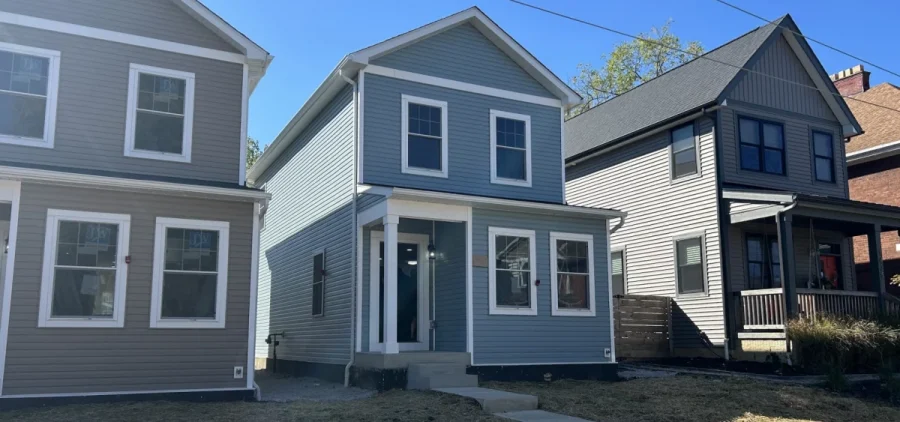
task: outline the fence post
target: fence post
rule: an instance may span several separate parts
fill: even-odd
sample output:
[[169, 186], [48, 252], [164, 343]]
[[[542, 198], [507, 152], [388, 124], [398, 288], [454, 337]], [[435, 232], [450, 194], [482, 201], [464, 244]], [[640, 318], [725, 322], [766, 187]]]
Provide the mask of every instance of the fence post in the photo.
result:
[[674, 345], [673, 314], [673, 304], [674, 300], [670, 297], [667, 301], [667, 313], [668, 319], [667, 324], [668, 328], [669, 350], [669, 355], [671, 358], [674, 354]]

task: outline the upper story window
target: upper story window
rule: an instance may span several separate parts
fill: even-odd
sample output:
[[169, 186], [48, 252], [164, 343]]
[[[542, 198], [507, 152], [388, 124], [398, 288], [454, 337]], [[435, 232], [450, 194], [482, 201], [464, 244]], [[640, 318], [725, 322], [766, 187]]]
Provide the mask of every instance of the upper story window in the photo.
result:
[[447, 102], [402, 95], [402, 173], [441, 177], [448, 177]]
[[698, 174], [698, 155], [697, 140], [693, 123], [688, 124], [671, 130], [671, 159], [672, 179], [677, 179], [685, 176]]
[[785, 151], [783, 126], [778, 123], [749, 118], [742, 116], [739, 120], [740, 155], [741, 169], [781, 175], [785, 175]]
[[813, 145], [814, 161], [815, 177], [817, 181], [830, 182], [834, 182], [834, 146], [832, 134], [817, 131], [813, 131]]
[[190, 73], [135, 64], [131, 64], [129, 80], [125, 156], [181, 162], [191, 162], [192, 127], [194, 100], [194, 74]]
[[54, 144], [54, 137], [60, 56], [59, 52], [0, 42], [0, 143], [52, 148]]
[[490, 110], [491, 166], [491, 182], [495, 183], [531, 187], [531, 123], [530, 116], [494, 110]]

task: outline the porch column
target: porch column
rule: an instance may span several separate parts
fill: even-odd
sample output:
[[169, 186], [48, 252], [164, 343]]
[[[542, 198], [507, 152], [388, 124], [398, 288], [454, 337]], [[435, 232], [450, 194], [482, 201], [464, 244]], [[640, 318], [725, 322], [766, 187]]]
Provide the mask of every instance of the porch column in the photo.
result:
[[398, 309], [397, 260], [398, 230], [399, 218], [396, 214], [383, 217], [384, 233], [384, 314], [381, 318], [384, 322], [384, 353], [389, 354], [399, 353], [399, 346], [397, 340]]
[[875, 288], [878, 295], [878, 310], [882, 312], [885, 311], [886, 303], [885, 301], [886, 289], [882, 256], [881, 231], [881, 224], [874, 224], [869, 229], [867, 234], [869, 255], [869, 266], [872, 279], [872, 284]]
[[793, 242], [792, 215], [788, 213], [778, 213], [776, 216], [776, 222], [778, 230], [778, 239], [780, 248], [781, 270], [781, 276], [783, 292], [785, 316], [788, 319], [797, 317], [799, 313], [795, 276], [795, 254]]

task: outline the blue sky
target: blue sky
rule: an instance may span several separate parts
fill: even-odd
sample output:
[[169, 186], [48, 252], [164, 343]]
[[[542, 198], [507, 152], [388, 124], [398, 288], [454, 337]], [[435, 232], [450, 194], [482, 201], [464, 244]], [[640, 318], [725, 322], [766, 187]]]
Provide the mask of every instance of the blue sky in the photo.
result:
[[[378, 42], [474, 5], [480, 8], [559, 76], [568, 81], [575, 73], [580, 62], [600, 63], [599, 57], [625, 38], [517, 5], [505, 0], [393, 0], [389, 1], [357, 0], [203, 0], [205, 4], [274, 55], [275, 61], [251, 98], [249, 134], [265, 145], [273, 139], [345, 54]], [[900, 12], [900, 1], [882, 0], [730, 0], [735, 4], [772, 20], [790, 12], [805, 35], [815, 38], [894, 71], [900, 73], [900, 52], [894, 27]], [[630, 33], [642, 32], [673, 18], [673, 32], [684, 40], [698, 40], [709, 50], [760, 25], [761, 21], [711, 0], [646, 0], [642, 1], [582, 0], [529, 0], [534, 4]], [[827, 72], [833, 73], [859, 63], [854, 59], [812, 44]], [[900, 85], [900, 78], [870, 67], [873, 83], [890, 82]]]

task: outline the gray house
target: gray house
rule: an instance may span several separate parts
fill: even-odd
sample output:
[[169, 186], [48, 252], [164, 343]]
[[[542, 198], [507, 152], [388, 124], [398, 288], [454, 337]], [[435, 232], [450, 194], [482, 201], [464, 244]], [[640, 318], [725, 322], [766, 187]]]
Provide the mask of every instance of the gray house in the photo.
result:
[[253, 396], [253, 357], [259, 209], [268, 197], [264, 192], [244, 187], [248, 98], [273, 58], [196, 0], [149, 0], [140, 2], [23, 0], [0, 1], [0, 238], [6, 242], [0, 258], [0, 407], [23, 401], [94, 396], [244, 398]]
[[475, 376], [541, 378], [548, 372], [556, 376], [602, 377], [615, 373], [610, 307], [608, 220], [623, 216], [615, 210], [566, 206], [563, 177], [563, 114], [582, 99], [477, 8], [472, 8], [345, 56], [248, 173], [248, 178], [271, 195], [261, 235], [256, 357], [281, 370], [336, 379], [379, 388], [403, 386], [409, 365], [455, 363], [449, 386], [471, 385]]
[[[880, 232], [900, 229], [900, 209], [849, 200], [843, 142], [862, 131], [789, 15], [776, 22], [754, 30], [698, 58], [566, 122], [566, 191], [569, 204], [584, 206], [608, 206], [628, 212], [627, 222], [611, 236], [614, 289], [615, 294], [669, 296], [675, 298], [673, 321], [675, 354], [727, 356], [739, 352], [773, 352], [785, 350], [784, 318], [831, 313], [865, 316], [880, 310], [897, 311], [897, 301], [885, 293], [881, 267]], [[850, 237], [867, 234], [873, 265], [874, 291], [859, 291], [854, 273]]]

